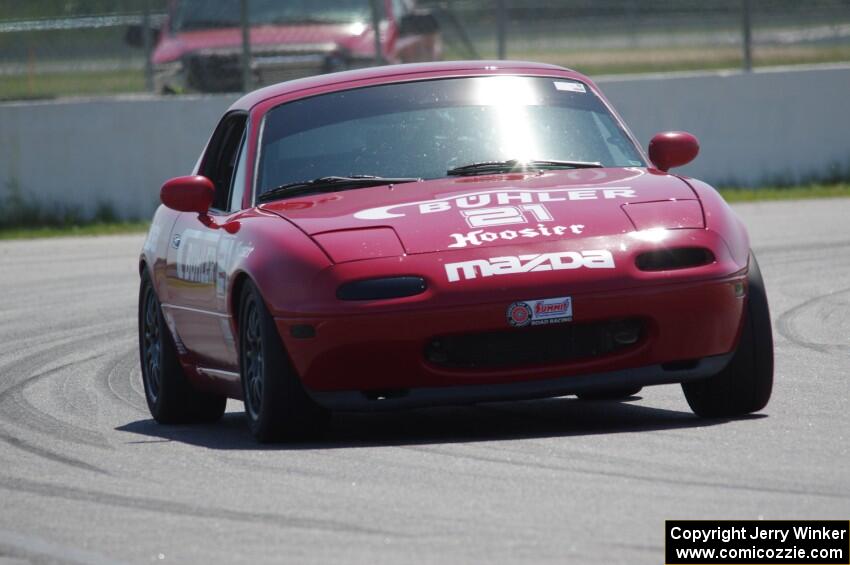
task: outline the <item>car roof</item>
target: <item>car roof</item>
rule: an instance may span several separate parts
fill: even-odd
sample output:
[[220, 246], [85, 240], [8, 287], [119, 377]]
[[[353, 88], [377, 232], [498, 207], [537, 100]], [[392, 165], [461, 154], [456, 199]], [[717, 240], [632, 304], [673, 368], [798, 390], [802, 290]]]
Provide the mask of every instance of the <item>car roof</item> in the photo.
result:
[[404, 80], [417, 75], [432, 77], [442, 74], [465, 74], [480, 75], [527, 72], [537, 74], [548, 72], [555, 72], [560, 76], [569, 77], [588, 82], [587, 77], [569, 69], [555, 65], [520, 61], [488, 60], [433, 62], [379, 66], [314, 76], [274, 84], [249, 93], [238, 100], [231, 106], [230, 111], [237, 110], [248, 111], [258, 104], [280, 96], [321, 87], [331, 87], [338, 85], [340, 90], [345, 89], [347, 84], [358, 83], [384, 84]]

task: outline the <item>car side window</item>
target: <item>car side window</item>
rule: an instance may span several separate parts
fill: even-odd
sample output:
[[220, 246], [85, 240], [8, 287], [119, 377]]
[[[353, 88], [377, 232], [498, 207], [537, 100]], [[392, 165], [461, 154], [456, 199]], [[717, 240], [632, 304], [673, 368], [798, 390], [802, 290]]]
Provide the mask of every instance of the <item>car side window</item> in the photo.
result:
[[247, 152], [247, 129], [243, 133], [239, 150], [237, 164], [233, 174], [232, 184], [229, 193], [229, 211], [237, 211], [242, 209], [242, 203], [245, 189]]
[[215, 211], [228, 211], [231, 202], [230, 191], [234, 183], [234, 172], [238, 165], [239, 153], [246, 128], [247, 116], [243, 113], [227, 115], [219, 125], [211, 140], [201, 165], [200, 174], [210, 179], [215, 187], [215, 197], [211, 208]]

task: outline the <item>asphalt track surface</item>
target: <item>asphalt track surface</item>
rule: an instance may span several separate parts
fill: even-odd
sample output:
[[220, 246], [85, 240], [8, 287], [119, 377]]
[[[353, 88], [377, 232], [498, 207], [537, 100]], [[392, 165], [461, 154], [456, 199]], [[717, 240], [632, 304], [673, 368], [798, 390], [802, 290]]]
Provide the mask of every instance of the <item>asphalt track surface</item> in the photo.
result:
[[312, 563], [663, 563], [663, 520], [673, 518], [849, 519], [850, 515], [850, 409], [850, 199], [741, 205], [736, 208], [749, 226], [767, 286], [774, 319], [777, 370], [774, 397], [763, 414], [732, 420], [699, 420], [690, 413], [679, 386], [653, 387], [626, 403], [581, 402], [573, 398], [336, 417], [329, 437], [320, 444], [262, 447], [250, 438], [238, 402], [232, 402], [220, 425], [163, 427], [151, 421], [143, 400], [136, 344], [137, 257], [143, 236], [0, 242], [0, 563], [89, 563]]

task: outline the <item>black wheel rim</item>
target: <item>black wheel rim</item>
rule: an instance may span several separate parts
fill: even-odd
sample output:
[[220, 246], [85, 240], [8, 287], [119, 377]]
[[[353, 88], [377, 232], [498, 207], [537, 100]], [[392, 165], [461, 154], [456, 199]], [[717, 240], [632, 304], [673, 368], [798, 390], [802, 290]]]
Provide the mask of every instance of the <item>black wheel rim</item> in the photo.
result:
[[264, 374], [263, 344], [259, 312], [254, 301], [248, 301], [245, 319], [243, 347], [245, 390], [245, 403], [248, 413], [252, 420], [258, 420], [262, 405]]
[[142, 324], [143, 340], [144, 380], [146, 393], [152, 403], [156, 403], [160, 393], [162, 374], [161, 362], [162, 344], [162, 338], [159, 321], [160, 315], [158, 301], [152, 289], [148, 288], [145, 298]]

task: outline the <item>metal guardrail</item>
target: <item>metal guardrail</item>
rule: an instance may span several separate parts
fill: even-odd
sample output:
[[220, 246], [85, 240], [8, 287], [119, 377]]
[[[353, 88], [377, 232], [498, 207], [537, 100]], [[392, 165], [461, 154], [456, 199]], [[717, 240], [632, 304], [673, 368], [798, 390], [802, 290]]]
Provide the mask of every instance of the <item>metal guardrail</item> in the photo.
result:
[[[59, 18], [52, 18], [24, 20], [0, 21], [0, 33], [26, 32], [35, 31], [86, 30], [120, 26], [142, 25], [145, 17], [143, 13], [129, 14], [106, 14], [102, 15]], [[150, 18], [151, 24], [155, 26], [162, 25], [167, 15], [163, 13], [151, 13]]]

